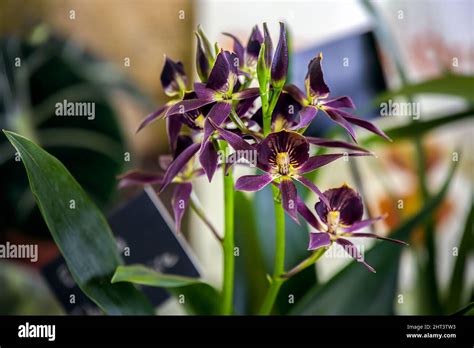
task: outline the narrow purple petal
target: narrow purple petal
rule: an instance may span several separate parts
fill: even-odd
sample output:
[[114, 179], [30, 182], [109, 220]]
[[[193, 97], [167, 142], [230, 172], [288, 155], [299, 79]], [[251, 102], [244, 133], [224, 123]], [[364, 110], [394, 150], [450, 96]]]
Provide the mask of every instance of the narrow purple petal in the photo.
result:
[[341, 154], [326, 154], [313, 156], [308, 159], [304, 164], [303, 166], [298, 169], [298, 173], [303, 174], [307, 173], [319, 168], [340, 158], [345, 154], [339, 153]]
[[299, 223], [297, 215], [297, 190], [295, 185], [291, 179], [289, 178], [282, 177], [280, 183], [280, 188], [282, 196], [282, 204], [284, 209], [292, 219]]
[[285, 91], [289, 94], [298, 102], [302, 105], [305, 105], [307, 102], [308, 101], [306, 96], [305, 95], [297, 86], [293, 84], [289, 84], [284, 87], [284, 91]]
[[309, 137], [307, 136], [306, 138], [311, 144], [323, 147], [338, 148], [343, 148], [353, 150], [370, 153], [370, 151], [359, 146], [349, 143], [343, 141], [324, 139], [325, 138]]
[[300, 119], [299, 123], [295, 126], [293, 128], [295, 129], [299, 129], [307, 127], [312, 121], [316, 116], [318, 109], [312, 106], [305, 106], [300, 112]]
[[408, 246], [409, 244], [401, 240], [394, 239], [386, 237], [383, 237], [375, 234], [369, 233], [361, 233], [355, 232], [357, 233], [351, 233], [346, 236], [349, 237], [362, 237], [373, 238], [388, 241], [403, 245], [407, 245]]
[[209, 99], [191, 99], [189, 100], [184, 100], [177, 103], [170, 107], [167, 111], [165, 115], [165, 117], [169, 117], [173, 115], [179, 114], [183, 114], [197, 109], [206, 105], [210, 104], [214, 102], [214, 100]]
[[250, 175], [242, 176], [237, 180], [235, 185], [235, 189], [241, 191], [258, 191], [262, 189], [266, 186], [273, 181], [273, 176], [267, 173], [260, 175]]
[[132, 186], [139, 186], [149, 184], [160, 184], [163, 179], [163, 174], [146, 172], [138, 171], [130, 171], [123, 174], [118, 177], [119, 181], [118, 187], [121, 188]]
[[342, 228], [342, 230], [346, 233], [351, 233], [360, 230], [369, 226], [373, 224], [378, 221], [382, 220], [384, 218], [381, 216], [378, 217], [373, 219], [369, 219], [358, 221], [354, 223], [350, 226], [346, 228]]
[[173, 153], [175, 152], [177, 139], [182, 126], [181, 117], [181, 115], [174, 115], [176, 116], [166, 118], [166, 123], [170, 152]]
[[176, 230], [177, 234], [181, 233], [181, 221], [188, 204], [192, 190], [192, 183], [181, 183], [176, 186], [173, 196], [172, 202], [174, 214]]
[[354, 130], [350, 124], [345, 118], [340, 115], [340, 110], [336, 109], [328, 108], [324, 107], [323, 110], [332, 120], [347, 130], [352, 139], [357, 143], [355, 131]]
[[311, 190], [325, 203], [329, 206], [329, 202], [328, 200], [315, 184], [314, 184], [309, 180], [302, 176], [294, 176], [295, 179]]
[[309, 236], [310, 236], [310, 240], [308, 248], [308, 250], [314, 250], [331, 245], [331, 241], [329, 233], [310, 233]]
[[231, 110], [232, 106], [230, 103], [224, 102], [217, 102], [211, 109], [206, 117], [206, 121], [204, 127], [203, 141], [206, 141], [209, 137], [215, 130], [209, 121], [210, 119], [219, 127], [227, 118]]
[[212, 141], [206, 140], [201, 148], [199, 156], [200, 163], [208, 178], [209, 182], [211, 182], [213, 176], [217, 168], [218, 160], [218, 155], [216, 150]]
[[273, 59], [271, 70], [271, 82], [273, 86], [278, 86], [282, 87], [285, 82], [287, 77], [289, 60], [288, 53], [288, 48], [286, 36], [286, 31], [284, 23], [280, 22], [280, 36], [278, 44]]
[[223, 33], [223, 35], [230, 37], [233, 41], [233, 50], [239, 60], [239, 66], [242, 67], [244, 63], [244, 54], [245, 50], [239, 39], [232, 34], [228, 33]]
[[337, 111], [343, 118], [349, 122], [358, 126], [366, 129], [384, 138], [389, 141], [392, 141], [385, 133], [373, 124], [371, 122], [367, 121], [341, 110], [337, 110]]
[[233, 94], [232, 99], [235, 100], [241, 100], [258, 97], [260, 92], [259, 89], [259, 88], [248, 88], [244, 90]]
[[252, 32], [247, 43], [246, 51], [247, 53], [247, 60], [248, 58], [247, 64], [253, 64], [257, 61], [263, 39], [263, 37], [257, 25], [253, 27]]
[[155, 120], [159, 118], [170, 108], [170, 104], [166, 104], [151, 114], [145, 117], [141, 123], [140, 124], [136, 132], [138, 133], [141, 130], [146, 126]]
[[347, 240], [342, 238], [339, 238], [335, 240], [337, 241], [335, 242], [341, 245], [348, 254], [359, 262], [360, 262], [370, 271], [374, 273], [376, 273], [375, 269], [365, 262], [365, 261], [363, 257], [360, 252], [354, 244]]
[[[233, 66], [233, 62], [228, 60], [229, 58], [228, 52], [222, 51], [218, 55], [215, 62], [206, 85], [206, 87], [212, 89], [221, 93], [227, 93], [231, 86], [231, 81], [237, 77], [232, 76]], [[236, 74], [236, 68], [235, 70], [235, 76]], [[237, 58], [238, 60], [237, 56], [233, 55]]]
[[348, 108], [355, 109], [355, 106], [351, 98], [347, 96], [343, 96], [337, 98], [325, 101], [322, 102], [322, 104], [328, 107], [335, 108]]
[[194, 91], [197, 97], [197, 99], [204, 100], [215, 100], [218, 93], [212, 89], [206, 87], [206, 85], [207, 84], [195, 82], [197, 83], [194, 83]]
[[305, 80], [306, 85], [309, 90], [309, 93], [312, 98], [325, 98], [329, 95], [330, 91], [324, 80], [321, 63], [323, 57], [321, 52], [319, 55], [311, 60], [308, 66], [308, 71]]
[[187, 82], [187, 79], [184, 70], [183, 64], [180, 62], [175, 62], [166, 56], [165, 63], [160, 78], [163, 89], [166, 95], [171, 96], [177, 95], [185, 90]]
[[222, 138], [227, 141], [232, 148], [237, 151], [244, 151], [251, 152], [256, 151], [254, 147], [246, 142], [242, 137], [237, 134], [227, 130], [217, 125], [214, 121], [210, 120], [209, 121], [211, 125], [212, 125], [215, 130], [217, 130]]
[[297, 197], [297, 209], [299, 214], [313, 227], [317, 230], [319, 231], [323, 230], [322, 226], [321, 225], [315, 216], [311, 211], [306, 205], [302, 199], [298, 196]]
[[194, 143], [188, 147], [176, 157], [174, 161], [170, 165], [167, 170], [164, 176], [162, 185], [160, 189], [161, 193], [174, 178], [186, 165], [189, 161], [196, 153], [199, 149], [201, 145], [198, 143]]

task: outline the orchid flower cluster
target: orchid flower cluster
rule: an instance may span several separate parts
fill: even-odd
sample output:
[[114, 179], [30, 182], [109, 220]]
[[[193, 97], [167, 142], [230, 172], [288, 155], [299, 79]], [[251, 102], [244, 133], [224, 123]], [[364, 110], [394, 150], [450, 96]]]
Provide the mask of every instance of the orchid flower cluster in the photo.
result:
[[[172, 99], [144, 119], [138, 130], [159, 119], [165, 119], [171, 155], [160, 158], [163, 173], [128, 172], [121, 177], [121, 185], [156, 184], [160, 193], [172, 183], [176, 185], [173, 197], [174, 214], [177, 232], [181, 230], [181, 221], [192, 194], [192, 180], [205, 174], [210, 182], [221, 165], [226, 176], [232, 175], [234, 163], [253, 165], [259, 172], [255, 175], [243, 175], [235, 181], [234, 190], [257, 191], [268, 185], [273, 185], [276, 204], [280, 204], [288, 216], [299, 223], [299, 215], [315, 229], [309, 236], [309, 250], [318, 250], [337, 243], [347, 250], [354, 245], [346, 238], [369, 237], [405, 243], [369, 233], [356, 232], [382, 218], [363, 220], [363, 206], [361, 197], [355, 190], [346, 185], [323, 192], [305, 175], [345, 156], [371, 156], [371, 152], [357, 145], [354, 126], [361, 127], [388, 140], [384, 132], [371, 123], [352, 114], [350, 110], [355, 108], [350, 96], [330, 97], [330, 90], [324, 79], [322, 67], [323, 54], [316, 55], [309, 63], [303, 91], [293, 84], [287, 84], [289, 57], [286, 29], [280, 22], [280, 36], [275, 50], [266, 23], [263, 32], [255, 25], [245, 47], [235, 36], [225, 33], [233, 42], [232, 52], [211, 44], [199, 26], [196, 35], [197, 41], [196, 68], [200, 80], [191, 86], [182, 64], [166, 57], [161, 77], [162, 90]], [[304, 135], [308, 126], [320, 115], [327, 117], [346, 130], [353, 143]], [[300, 198], [295, 185], [296, 180], [319, 197], [313, 213]], [[311, 147], [345, 150], [327, 154], [311, 155]], [[222, 161], [220, 154], [229, 146], [234, 150]], [[370, 271], [375, 271], [363, 260], [361, 255], [351, 255], [363, 263]], [[247, 161], [251, 154], [255, 154], [255, 161]]]

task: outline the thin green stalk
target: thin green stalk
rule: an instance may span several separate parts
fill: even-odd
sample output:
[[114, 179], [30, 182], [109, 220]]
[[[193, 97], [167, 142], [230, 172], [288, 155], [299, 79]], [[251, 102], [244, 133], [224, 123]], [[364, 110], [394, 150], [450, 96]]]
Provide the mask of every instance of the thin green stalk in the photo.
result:
[[[225, 217], [224, 230], [223, 251], [224, 257], [223, 282], [221, 314], [225, 315], [230, 315], [233, 311], [233, 300], [234, 278], [235, 261], [234, 256], [234, 183], [232, 171], [231, 169], [228, 174], [223, 171], [224, 191], [224, 213]], [[221, 141], [220, 146], [221, 151], [226, 151], [228, 144]]]
[[285, 280], [281, 277], [284, 273], [285, 249], [285, 217], [284, 212], [279, 195], [279, 189], [273, 186], [272, 188], [274, 199], [275, 229], [275, 252], [274, 269], [270, 287], [265, 297], [259, 312], [260, 315], [266, 315], [270, 314], [281, 286]]
[[323, 254], [329, 249], [327, 248], [320, 248], [315, 251], [307, 258], [301, 262], [296, 266], [294, 268], [287, 272], [282, 275], [282, 278], [287, 279], [293, 276], [314, 264], [319, 258], [323, 256]]
[[[266, 315], [270, 314], [273, 307], [279, 291], [282, 284], [285, 280], [281, 276], [284, 272], [285, 250], [285, 216], [280, 197], [279, 198], [280, 192], [275, 186], [272, 186], [272, 191], [274, 202], [275, 226], [275, 250], [274, 271], [270, 286], [259, 312], [260, 315]], [[261, 90], [263, 121], [263, 131], [265, 136], [271, 133], [271, 116], [277, 100], [281, 91], [281, 89], [271, 92], [271, 99], [269, 103], [269, 87], [268, 84], [266, 90]]]

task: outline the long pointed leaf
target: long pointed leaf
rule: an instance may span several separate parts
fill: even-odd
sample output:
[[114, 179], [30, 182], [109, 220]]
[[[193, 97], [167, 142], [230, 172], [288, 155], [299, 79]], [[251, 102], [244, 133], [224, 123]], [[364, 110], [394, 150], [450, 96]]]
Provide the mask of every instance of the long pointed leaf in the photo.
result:
[[31, 188], [44, 219], [57, 245], [65, 259], [72, 276], [82, 291], [108, 314], [153, 314], [153, 309], [143, 294], [130, 284], [111, 284], [110, 280], [116, 268], [121, 262], [115, 241], [105, 218], [61, 162], [26, 138], [12, 132], [4, 131], [5, 135], [20, 155], [27, 172]]
[[219, 310], [220, 298], [219, 292], [214, 288], [200, 279], [160, 273], [141, 265], [133, 265], [129, 266], [122, 266], [118, 267], [111, 282], [126, 282], [143, 285], [164, 288], [180, 302], [187, 309], [190, 314], [208, 315], [217, 314]]

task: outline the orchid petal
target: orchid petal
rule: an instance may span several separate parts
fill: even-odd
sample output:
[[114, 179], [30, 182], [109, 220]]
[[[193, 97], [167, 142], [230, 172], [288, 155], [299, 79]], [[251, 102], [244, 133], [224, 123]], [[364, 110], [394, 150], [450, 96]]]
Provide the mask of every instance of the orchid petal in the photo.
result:
[[217, 168], [218, 160], [218, 155], [216, 150], [212, 141], [206, 140], [203, 144], [200, 151], [199, 158], [202, 167], [206, 174], [208, 178], [209, 182], [211, 182], [213, 176]]
[[121, 188], [133, 186], [140, 186], [148, 184], [158, 184], [162, 183], [163, 179], [163, 174], [156, 173], [152, 173], [140, 171], [130, 171], [118, 176], [119, 181], [120, 179], [118, 187]]
[[206, 117], [206, 119], [204, 127], [203, 142], [207, 140], [212, 133], [214, 132], [214, 128], [209, 121], [209, 119], [213, 121], [215, 125], [220, 126], [227, 118], [231, 111], [232, 105], [226, 102], [219, 102], [214, 105], [211, 109]]
[[244, 52], [245, 50], [239, 39], [232, 34], [228, 33], [223, 33], [223, 35], [230, 37], [233, 41], [233, 50], [239, 60], [239, 66], [242, 67], [244, 63]]
[[348, 227], [346, 228], [342, 228], [340, 229], [346, 233], [351, 233], [362, 229], [372, 225], [373, 224], [383, 219], [383, 215], [373, 219], [369, 219], [358, 221], [357, 221]]
[[355, 106], [351, 98], [347, 96], [343, 96], [337, 98], [325, 101], [322, 102], [322, 104], [328, 107], [335, 108], [348, 108], [355, 109]]
[[355, 232], [357, 233], [349, 233], [345, 236], [350, 237], [360, 237], [373, 238], [388, 241], [393, 242], [399, 244], [406, 245], [408, 246], [409, 244], [403, 241], [386, 237], [384, 237], [371, 233], [361, 233]]
[[311, 60], [308, 66], [308, 71], [305, 80], [307, 91], [310, 97], [315, 98], [325, 98], [329, 95], [330, 91], [324, 80], [321, 62], [323, 57], [321, 52], [319, 55]]
[[323, 147], [338, 148], [343, 148], [358, 151], [370, 153], [370, 151], [359, 146], [349, 143], [343, 141], [326, 139], [314, 137], [309, 137], [307, 136], [306, 138], [310, 144], [311, 144]]
[[167, 112], [171, 105], [170, 104], [166, 104], [154, 112], [144, 118], [143, 120], [136, 131], [137, 133], [150, 123], [159, 118], [166, 112]]
[[307, 98], [303, 92], [295, 85], [293, 84], [288, 84], [290, 85], [286, 85], [283, 89], [285, 91], [289, 94], [298, 102], [302, 105], [305, 105], [307, 102]]
[[291, 179], [286, 177], [282, 177], [280, 183], [280, 188], [282, 196], [282, 204], [284, 209], [293, 220], [299, 223], [297, 215], [297, 190], [295, 185]]
[[308, 248], [308, 250], [314, 250], [318, 249], [322, 247], [330, 246], [331, 245], [331, 241], [329, 233], [310, 233], [309, 236], [310, 236], [310, 240]]
[[192, 190], [192, 183], [181, 183], [176, 186], [172, 200], [175, 222], [176, 231], [178, 234], [181, 233], [181, 224], [182, 218], [187, 207], [189, 202], [190, 197]]
[[166, 119], [166, 125], [168, 137], [170, 152], [174, 153], [176, 146], [177, 139], [182, 126], [182, 121], [181, 123], [180, 117], [176, 116], [172, 117], [170, 117]]
[[208, 99], [190, 99], [188, 100], [184, 100], [177, 103], [170, 107], [167, 111], [165, 115], [165, 117], [169, 117], [173, 115], [179, 114], [183, 114], [200, 108], [206, 105], [210, 104], [214, 102], [214, 100]]
[[355, 131], [354, 130], [350, 124], [345, 118], [340, 115], [340, 111], [336, 109], [329, 108], [323, 107], [322, 110], [335, 122], [347, 130], [352, 139], [357, 143]]
[[200, 147], [200, 143], [194, 143], [188, 147], [176, 157], [174, 161], [170, 165], [167, 170], [164, 176], [162, 185], [160, 189], [161, 193], [173, 179], [186, 165], [189, 161], [196, 153]]
[[242, 176], [237, 180], [235, 185], [235, 189], [241, 191], [258, 191], [262, 189], [274, 180], [273, 175], [266, 173], [261, 175], [248, 175]]
[[319, 110], [312, 106], [305, 106], [300, 112], [300, 119], [299, 123], [295, 126], [294, 125], [293, 129], [301, 129], [307, 127], [312, 121], [315, 118], [318, 111]]
[[166, 56], [165, 63], [160, 78], [163, 89], [166, 95], [170, 96], [174, 96], [184, 92], [186, 88], [187, 80], [184, 70], [183, 64], [180, 62], [175, 62]]
[[392, 141], [385, 133], [369, 121], [365, 120], [353, 115], [341, 110], [337, 110], [337, 111], [340, 115], [342, 117], [349, 122], [358, 126], [366, 129], [384, 138], [389, 141]]
[[233, 94], [232, 97], [233, 100], [243, 100], [251, 98], [255, 98], [255, 97], [259, 96], [260, 90], [259, 92], [259, 88], [248, 88], [244, 90]]
[[294, 176], [294, 178], [300, 182], [305, 186], [314, 192], [321, 200], [329, 205], [329, 202], [322, 192], [320, 191], [318, 187], [309, 180], [302, 176]]
[[376, 273], [375, 269], [365, 262], [364, 258], [363, 257], [357, 248], [354, 244], [347, 240], [342, 238], [339, 238], [335, 240], [337, 241], [335, 242], [341, 245], [348, 254], [359, 262], [360, 262], [370, 271], [374, 273]]
[[306, 205], [302, 199], [298, 196], [297, 197], [297, 209], [299, 214], [313, 227], [317, 230], [319, 231], [323, 230], [323, 228], [315, 216]]

